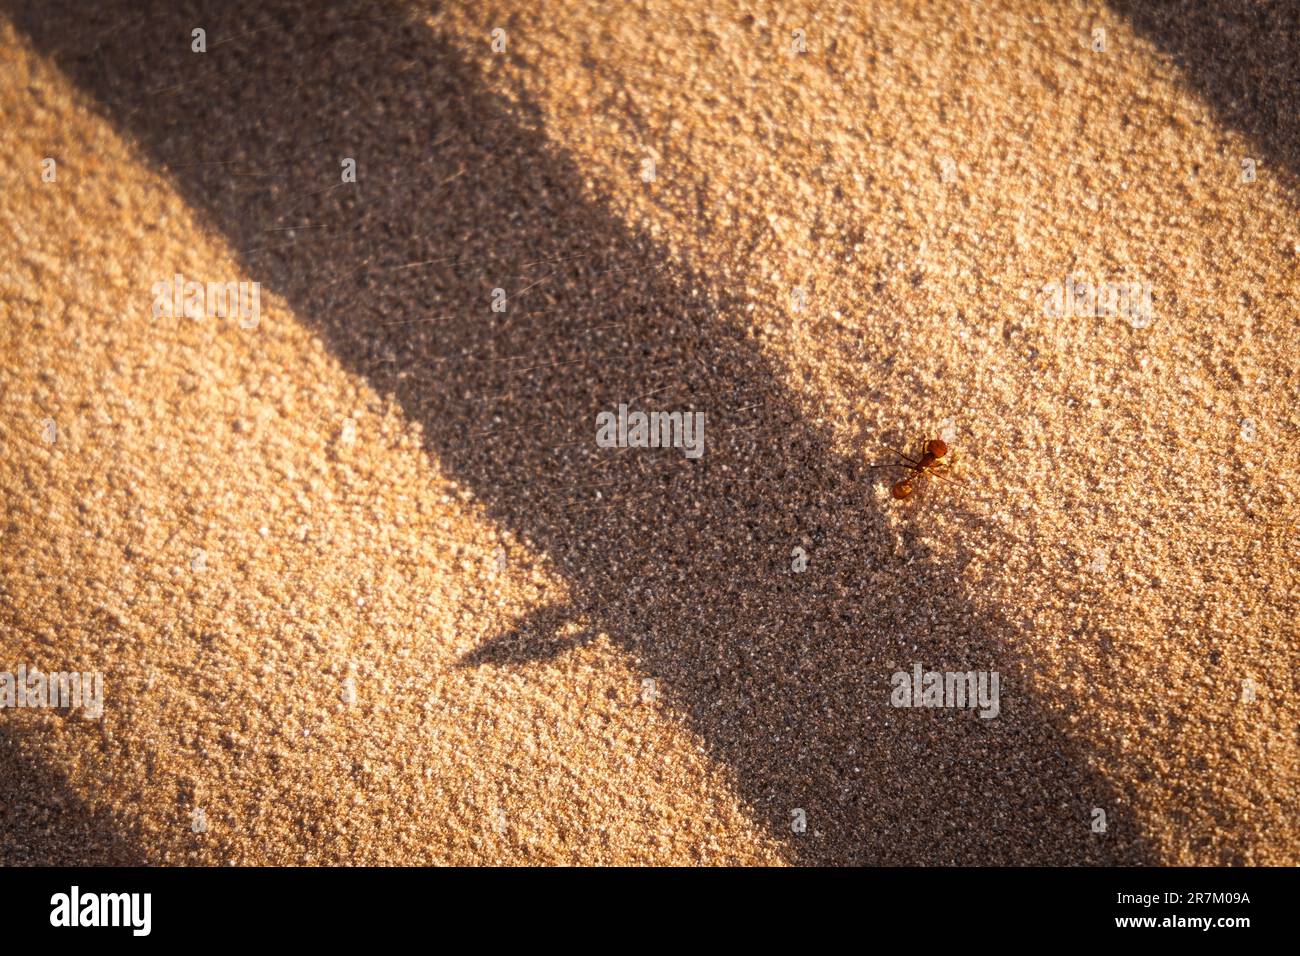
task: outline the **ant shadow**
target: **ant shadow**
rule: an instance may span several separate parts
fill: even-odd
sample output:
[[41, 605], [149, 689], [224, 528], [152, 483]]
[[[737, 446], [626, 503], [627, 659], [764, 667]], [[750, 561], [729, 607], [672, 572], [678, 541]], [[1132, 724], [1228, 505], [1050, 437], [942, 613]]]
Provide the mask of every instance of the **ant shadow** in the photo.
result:
[[[725, 769], [757, 825], [784, 840], [792, 860], [822, 864], [1056, 864], [1153, 861], [1120, 791], [1092, 771], [1022, 677], [1034, 638], [961, 590], [958, 568], [938, 561], [872, 493], [873, 471], [835, 452], [830, 428], [802, 418], [783, 370], [743, 330], [741, 292], [685, 267], [666, 268], [666, 251], [585, 195], [582, 170], [544, 137], [542, 116], [485, 89], [473, 64], [425, 21], [368, 16], [366, 4], [338, 4], [305, 21], [292, 3], [244, 0], [203, 11], [140, 1], [5, 3], [11, 18], [171, 180], [194, 209], [238, 250], [248, 274], [281, 295], [348, 369], [400, 403], [447, 474], [474, 492], [496, 522], [543, 555], [569, 586], [570, 604], [538, 609], [458, 662], [464, 667], [541, 667], [601, 632], [625, 651]], [[891, 709], [890, 674], [918, 662], [935, 669], [1000, 671], [1002, 716], [984, 721], [971, 711]], [[707, 413], [705, 454], [690, 461], [678, 449], [599, 450], [594, 441], [596, 414], [620, 404]], [[1088, 827], [1093, 806], [1106, 807], [1112, 827], [1103, 837]], [[198, 23], [208, 30], [209, 53], [191, 54], [188, 37]], [[359, 183], [339, 187], [341, 157], [356, 157]], [[904, 507], [943, 507], [937, 483]], [[508, 312], [489, 311], [494, 288], [507, 290]], [[806, 573], [790, 571], [796, 545], [810, 555]], [[795, 809], [806, 812], [807, 832], [791, 832]]]

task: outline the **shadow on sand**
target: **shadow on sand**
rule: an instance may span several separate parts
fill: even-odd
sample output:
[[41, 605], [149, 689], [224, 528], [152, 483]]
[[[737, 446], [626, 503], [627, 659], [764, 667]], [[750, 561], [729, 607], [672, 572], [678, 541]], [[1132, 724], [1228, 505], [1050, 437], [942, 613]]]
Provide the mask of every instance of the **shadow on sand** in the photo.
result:
[[[464, 667], [529, 668], [602, 631], [628, 652], [731, 774], [752, 816], [802, 863], [1152, 863], [1130, 815], [1118, 809], [1104, 838], [1089, 832], [1091, 807], [1123, 808], [1126, 797], [1093, 774], [1020, 677], [1030, 639], [997, 616], [978, 612], [954, 581], [957, 574], [891, 526], [858, 462], [834, 454], [829, 429], [801, 418], [783, 375], [734, 319], [744, 310], [731, 289], [683, 267], [666, 268], [664, 251], [584, 196], [581, 171], [539, 133], [540, 116], [493, 94], [432, 21], [372, 17], [369, 4], [343, 5], [309, 16], [277, 0], [214, 4], [210, 12], [136, 0], [0, 5], [28, 37], [83, 88], [111, 122], [169, 176], [189, 203], [239, 251], [249, 275], [284, 297], [348, 368], [398, 400], [448, 474], [474, 492], [500, 524], [546, 555], [574, 595], [571, 606], [540, 609], [462, 661]], [[706, 411], [705, 456], [692, 462], [675, 450], [614, 452], [594, 447], [595, 414], [639, 398], [650, 408]], [[1002, 672], [1002, 716], [986, 722], [968, 711], [890, 709], [890, 673], [915, 661], [940, 669], [993, 669]], [[809, 573], [789, 573], [791, 549], [801, 543], [813, 556]], [[359, 185], [339, 186], [341, 156], [358, 158]], [[208, 29], [209, 53], [191, 54], [188, 39], [195, 24]], [[509, 293], [508, 313], [488, 309], [496, 286]], [[792, 809], [806, 810], [808, 832], [791, 834]], [[570, 621], [585, 629], [576, 639], [557, 636]]]
[[1136, 29], [1170, 55], [1193, 91], [1211, 105], [1221, 122], [1240, 131], [1256, 145], [1261, 168], [1257, 175], [1266, 175], [1268, 164], [1280, 165], [1292, 188], [1300, 188], [1300, 4], [1294, 0], [1248, 3], [1213, 0], [1110, 0], [1111, 7], [1128, 18]]
[[0, 728], [0, 824], [0, 866], [139, 866], [151, 861], [144, 842], [130, 832], [129, 823], [88, 805], [77, 793], [66, 777], [49, 767], [48, 762], [28, 752], [20, 743], [20, 732], [12, 726]]

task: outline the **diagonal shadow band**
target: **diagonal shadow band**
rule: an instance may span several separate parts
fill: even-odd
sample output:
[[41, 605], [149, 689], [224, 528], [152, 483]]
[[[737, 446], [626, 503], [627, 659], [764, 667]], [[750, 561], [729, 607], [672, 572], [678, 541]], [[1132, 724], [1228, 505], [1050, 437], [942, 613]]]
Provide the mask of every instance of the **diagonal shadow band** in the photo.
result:
[[[572, 606], [542, 609], [462, 661], [462, 666], [524, 667], [565, 652], [574, 642], [555, 636], [566, 623], [606, 634], [639, 662], [724, 768], [759, 826], [786, 839], [792, 858], [805, 863], [960, 864], [1152, 862], [1125, 794], [1093, 772], [1023, 678], [1032, 638], [964, 595], [948, 568], [878, 509], [860, 463], [833, 453], [830, 429], [804, 419], [782, 372], [737, 321], [745, 306], [736, 290], [680, 264], [586, 196], [580, 169], [540, 133], [542, 117], [489, 91], [454, 43], [415, 16], [377, 17], [365, 3], [305, 9], [273, 0], [196, 7], [111, 0], [94, 7], [56, 0], [43, 5], [5, 3], [14, 22], [89, 94], [108, 118], [170, 177], [186, 200], [239, 251], [250, 275], [282, 295], [348, 368], [400, 402], [447, 473], [473, 490], [495, 519], [548, 558], [569, 584]], [[1002, 673], [1002, 716], [985, 722], [969, 712], [890, 709], [890, 673], [917, 661], [938, 669], [992, 669]], [[652, 408], [706, 412], [706, 449], [697, 461], [673, 449], [619, 452], [595, 447], [595, 414], [653, 394]], [[814, 555], [815, 573], [789, 574], [790, 548], [803, 541]], [[1088, 828], [1093, 806], [1116, 808], [1104, 839]], [[342, 157], [357, 158], [358, 187], [338, 187]], [[190, 30], [200, 24], [208, 30], [209, 53], [190, 53]], [[490, 311], [494, 288], [507, 290], [508, 312]], [[807, 833], [792, 833], [793, 810], [806, 812]]]
[[138, 866], [148, 863], [147, 841], [132, 831], [129, 822], [85, 802], [68, 779], [23, 745], [22, 734], [14, 724], [0, 728], [0, 866]]
[[1272, 0], [1256, 3], [1235, 3], [1222, 0], [1110, 0], [1110, 6], [1129, 20], [1136, 30], [1169, 54], [1192, 89], [1212, 107], [1221, 122], [1242, 132], [1261, 150], [1260, 160], [1279, 166], [1292, 188], [1300, 188], [1300, 4], [1293, 0]]

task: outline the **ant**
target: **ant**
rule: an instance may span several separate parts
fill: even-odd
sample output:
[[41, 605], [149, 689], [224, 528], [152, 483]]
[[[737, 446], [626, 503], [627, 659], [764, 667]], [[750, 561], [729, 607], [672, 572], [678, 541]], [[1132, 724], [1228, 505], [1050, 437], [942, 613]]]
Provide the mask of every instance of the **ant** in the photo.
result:
[[921, 475], [928, 474], [938, 477], [945, 477], [937, 468], [939, 460], [948, 454], [948, 445], [938, 438], [926, 442], [921, 458], [916, 459], [898, 452], [894, 452], [908, 464], [904, 465], [876, 466], [870, 467], [903, 467], [908, 469], [910, 474], [892, 485], [891, 493], [894, 498], [900, 500], [905, 499], [912, 495], [915, 489], [915, 484]]

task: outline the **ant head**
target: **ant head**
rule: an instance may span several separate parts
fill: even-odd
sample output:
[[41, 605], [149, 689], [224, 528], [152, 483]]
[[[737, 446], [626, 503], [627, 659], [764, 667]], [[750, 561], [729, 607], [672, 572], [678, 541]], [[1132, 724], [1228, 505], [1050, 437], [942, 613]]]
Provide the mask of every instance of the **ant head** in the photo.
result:
[[911, 495], [913, 491], [913, 487], [910, 481], [906, 480], [902, 480], [894, 484], [891, 489], [892, 496], [897, 499], [904, 499]]
[[946, 443], [941, 440], [935, 439], [928, 442], [926, 447], [928, 452], [936, 458], [941, 458], [946, 454], [948, 449]]

